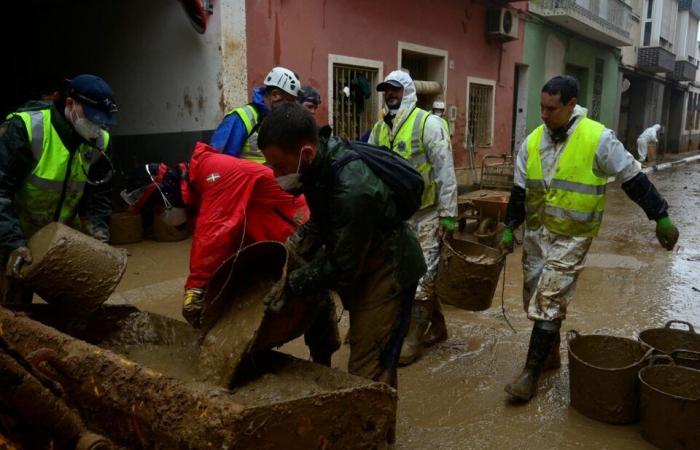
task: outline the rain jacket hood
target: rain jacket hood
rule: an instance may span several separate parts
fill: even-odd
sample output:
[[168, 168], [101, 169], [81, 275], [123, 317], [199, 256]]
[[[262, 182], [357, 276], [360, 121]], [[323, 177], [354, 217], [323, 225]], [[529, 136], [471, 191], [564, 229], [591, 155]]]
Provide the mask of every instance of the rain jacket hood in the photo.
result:
[[[399, 130], [401, 125], [416, 106], [417, 102], [417, 97], [415, 84], [409, 74], [400, 70], [395, 70], [388, 74], [384, 80], [385, 81], [396, 81], [402, 84], [404, 90], [401, 104], [394, 118], [391, 132], [393, 137], [396, 130]], [[385, 116], [391, 113], [385, 103], [383, 110], [383, 115]]]
[[253, 93], [251, 103], [255, 105], [260, 108], [260, 112], [263, 114], [268, 114], [269, 110], [266, 103], [264, 98], [266, 93], [266, 86], [258, 86], [253, 89]]

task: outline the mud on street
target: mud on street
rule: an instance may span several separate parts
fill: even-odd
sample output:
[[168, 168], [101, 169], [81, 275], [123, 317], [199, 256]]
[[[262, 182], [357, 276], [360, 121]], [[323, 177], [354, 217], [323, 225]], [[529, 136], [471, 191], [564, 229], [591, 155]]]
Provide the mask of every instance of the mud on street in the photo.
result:
[[[569, 407], [567, 357], [564, 342], [562, 346], [563, 367], [558, 371], [544, 374], [537, 396], [528, 405], [510, 406], [503, 388], [521, 369], [525, 357], [531, 324], [526, 318], [521, 305], [522, 274], [519, 249], [507, 259], [505, 297], [506, 311], [518, 334], [513, 334], [502, 318], [500, 303], [500, 283], [492, 307], [485, 312], [471, 313], [445, 305], [450, 339], [428, 351], [420, 361], [399, 371], [399, 396], [397, 449], [464, 449], [468, 448], [529, 449], [653, 449], [639, 434], [639, 425], [613, 426], [588, 419]], [[626, 197], [618, 185], [610, 185], [603, 227], [588, 256], [587, 266], [579, 280], [575, 299], [570, 307], [563, 331], [574, 329], [584, 334], [601, 333], [635, 338], [640, 330], [662, 326], [669, 319], [681, 319], [700, 326], [700, 236], [696, 231], [700, 216], [700, 164], [691, 164], [649, 175], [669, 203], [671, 213], [681, 233], [679, 244], [673, 252], [660, 251], [653, 225], [639, 208]], [[131, 252], [127, 273], [109, 303], [129, 303], [143, 309], [181, 320], [181, 291], [188, 264], [189, 242], [161, 243], [146, 241], [125, 247]], [[282, 347], [283, 351], [308, 360], [308, 353], [301, 338]], [[344, 346], [333, 356], [333, 367], [346, 371], [348, 347]], [[341, 336], [348, 330], [347, 311], [341, 318]]]

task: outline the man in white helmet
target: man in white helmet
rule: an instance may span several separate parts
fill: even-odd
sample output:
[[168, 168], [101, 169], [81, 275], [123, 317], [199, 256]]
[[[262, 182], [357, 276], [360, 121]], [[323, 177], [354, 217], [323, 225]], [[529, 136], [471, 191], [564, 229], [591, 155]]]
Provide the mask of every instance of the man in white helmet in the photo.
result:
[[435, 293], [435, 282], [440, 252], [440, 229], [454, 230], [457, 213], [457, 186], [449, 133], [445, 128], [442, 119], [416, 106], [417, 98], [414, 82], [407, 73], [398, 70], [390, 73], [376, 89], [384, 94], [385, 105], [383, 118], [374, 125], [368, 142], [374, 145], [385, 146], [407, 159], [424, 177], [425, 187], [421, 209], [413, 216], [410, 222], [419, 239], [427, 267], [427, 272], [419, 282], [412, 310], [411, 323], [400, 356], [400, 364], [407, 365], [420, 358], [424, 347], [443, 341], [448, 337], [440, 303]]
[[447, 133], [451, 136], [449, 125], [444, 116], [445, 112], [446, 106], [444, 101], [437, 100], [433, 102], [432, 107], [432, 113], [442, 119], [443, 125]]
[[252, 101], [246, 105], [231, 110], [224, 118], [213, 134], [210, 145], [225, 154], [263, 163], [265, 159], [257, 147], [257, 130], [262, 119], [270, 110], [283, 103], [296, 101], [301, 85], [299, 78], [293, 71], [283, 67], [274, 67], [265, 78], [264, 85], [254, 88]]

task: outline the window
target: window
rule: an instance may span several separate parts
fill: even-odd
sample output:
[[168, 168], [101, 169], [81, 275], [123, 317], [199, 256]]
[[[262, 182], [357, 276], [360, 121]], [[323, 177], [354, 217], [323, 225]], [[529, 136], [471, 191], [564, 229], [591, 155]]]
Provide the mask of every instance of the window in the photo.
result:
[[352, 58], [347, 58], [334, 55], [330, 55], [332, 76], [331, 85], [331, 94], [332, 104], [329, 110], [331, 121], [335, 134], [344, 138], [357, 140], [372, 128], [377, 119], [378, 103], [378, 95], [374, 87], [378, 84], [380, 69], [376, 67], [358, 66], [334, 61], [352, 60]]
[[644, 26], [643, 46], [650, 46], [651, 42], [651, 40], [652, 22], [646, 22]]
[[591, 106], [590, 117], [595, 120], [599, 120], [600, 116], [602, 99], [604, 70], [604, 60], [596, 57], [595, 64], [593, 86], [593, 94]]
[[493, 122], [494, 90], [495, 84], [487, 81], [486, 83], [478, 82], [468, 82], [468, 138], [471, 144], [477, 147], [488, 147], [493, 145]]
[[647, 11], [646, 18], [648, 19], [652, 19], [653, 7], [653, 0], [647, 0]]

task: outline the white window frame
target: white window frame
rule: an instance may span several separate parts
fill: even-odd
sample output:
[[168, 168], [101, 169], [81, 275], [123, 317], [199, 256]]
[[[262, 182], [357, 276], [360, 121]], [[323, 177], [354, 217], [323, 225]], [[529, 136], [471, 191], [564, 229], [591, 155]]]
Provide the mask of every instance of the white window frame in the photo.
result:
[[[333, 109], [332, 105], [334, 104], [333, 80], [334, 72], [333, 70], [334, 64], [340, 64], [376, 69], [378, 73], [378, 79], [383, 80], [384, 78], [384, 65], [383, 61], [362, 58], [335, 54], [328, 54], [328, 77], [327, 81], [328, 91], [328, 124], [333, 128]], [[378, 99], [378, 109], [376, 112], [378, 118], [381, 111], [383, 103], [381, 95]]]
[[492, 90], [491, 109], [491, 114], [490, 121], [491, 119], [490, 136], [490, 145], [486, 146], [477, 146], [476, 141], [474, 144], [474, 149], [481, 148], [492, 148], [494, 145], [495, 115], [496, 80], [467, 76], [466, 99], [466, 104], [465, 108], [466, 112], [465, 123], [465, 142], [469, 143], [469, 111], [470, 101], [469, 103], [471, 83], [491, 86]]

